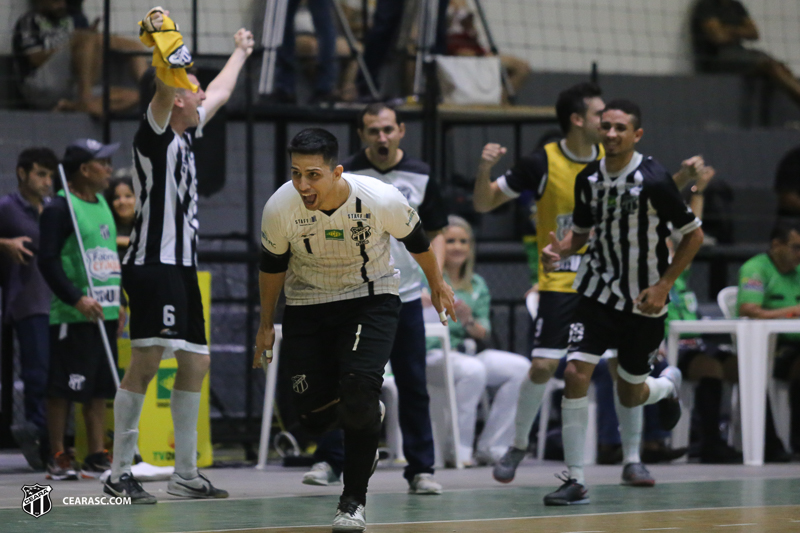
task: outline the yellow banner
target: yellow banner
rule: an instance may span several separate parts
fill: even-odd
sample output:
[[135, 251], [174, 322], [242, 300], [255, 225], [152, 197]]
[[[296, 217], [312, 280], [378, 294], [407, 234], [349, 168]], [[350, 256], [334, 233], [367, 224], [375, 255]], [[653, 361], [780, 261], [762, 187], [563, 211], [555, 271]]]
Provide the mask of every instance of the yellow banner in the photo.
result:
[[[162, 360], [157, 374], [148, 387], [139, 426], [139, 452], [145, 462], [158, 466], [174, 466], [174, 435], [170, 404], [171, 393], [177, 370], [177, 361], [174, 357]], [[213, 453], [210, 436], [209, 375], [207, 375], [202, 386], [197, 430], [198, 434], [198, 467], [207, 467], [213, 463]], [[210, 341], [211, 272], [198, 272], [198, 280], [202, 298], [205, 322], [206, 338]], [[130, 365], [131, 349], [127, 323], [123, 334], [118, 340], [118, 362], [122, 376]], [[76, 455], [80, 459], [86, 456], [88, 447], [84, 422], [80, 408], [76, 410]], [[111, 452], [114, 430], [113, 401], [107, 403], [106, 421], [106, 447]]]

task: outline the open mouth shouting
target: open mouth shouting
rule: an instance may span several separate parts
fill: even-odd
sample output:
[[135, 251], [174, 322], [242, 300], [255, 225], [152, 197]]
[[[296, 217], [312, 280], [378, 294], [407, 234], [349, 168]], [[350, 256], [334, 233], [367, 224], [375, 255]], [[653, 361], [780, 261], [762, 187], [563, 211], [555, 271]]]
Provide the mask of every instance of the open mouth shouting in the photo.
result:
[[377, 152], [379, 156], [383, 157], [387, 157], [389, 155], [389, 151], [388, 147], [384, 146], [381, 146], [377, 148]]
[[317, 193], [301, 193], [301, 195], [304, 205], [307, 209], [311, 209], [317, 201]]

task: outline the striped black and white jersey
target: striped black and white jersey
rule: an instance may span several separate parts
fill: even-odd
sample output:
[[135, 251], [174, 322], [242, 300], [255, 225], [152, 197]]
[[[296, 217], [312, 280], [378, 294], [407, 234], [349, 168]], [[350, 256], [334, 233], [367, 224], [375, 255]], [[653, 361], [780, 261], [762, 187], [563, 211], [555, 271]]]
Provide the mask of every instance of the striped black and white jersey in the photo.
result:
[[[671, 257], [666, 243], [673, 229], [684, 235], [700, 227], [701, 223], [684, 202], [671, 176], [663, 166], [653, 159], [636, 152], [628, 165], [617, 174], [608, 174], [604, 159], [590, 164], [577, 176], [575, 186], [575, 208], [573, 216], [573, 232], [585, 234], [593, 230], [588, 251], [584, 256], [573, 286], [577, 292], [621, 311], [642, 314], [633, 303], [641, 291], [655, 284], [668, 268]], [[658, 315], [666, 313], [666, 305]]]
[[133, 142], [133, 160], [136, 171], [134, 182], [135, 214], [129, 249], [123, 260], [124, 265], [163, 264], [195, 267], [197, 262], [197, 236], [199, 225], [197, 218], [198, 200], [195, 159], [192, 147], [193, 137], [201, 137], [206, 115], [202, 107], [198, 108], [200, 119], [198, 128], [188, 130], [179, 137], [168, 124], [162, 129], [155, 121], [149, 107], [141, 122]]
[[[341, 163], [346, 172], [373, 177], [398, 189], [405, 197], [411, 207], [416, 210], [420, 218], [423, 229], [428, 232], [438, 231], [447, 226], [447, 214], [438, 185], [430, 176], [430, 167], [423, 161], [409, 157], [405, 153], [399, 163], [390, 169], [383, 171], [376, 168], [367, 157], [364, 149]], [[391, 251], [395, 267], [400, 270], [400, 279], [399, 296], [404, 303], [419, 299], [421, 294], [423, 272], [402, 243], [398, 242], [395, 238], [391, 238]]]
[[390, 236], [400, 239], [407, 237], [419, 222], [419, 216], [396, 188], [369, 177], [345, 173], [341, 176], [348, 184], [350, 192], [346, 202], [329, 215], [320, 210], [313, 211], [306, 209], [299, 194], [291, 182], [284, 183], [270, 198], [263, 209], [261, 239], [264, 251], [279, 256], [291, 251], [284, 287], [288, 305], [310, 305], [351, 299], [380, 294], [398, 294], [400, 272], [394, 268], [390, 250]]

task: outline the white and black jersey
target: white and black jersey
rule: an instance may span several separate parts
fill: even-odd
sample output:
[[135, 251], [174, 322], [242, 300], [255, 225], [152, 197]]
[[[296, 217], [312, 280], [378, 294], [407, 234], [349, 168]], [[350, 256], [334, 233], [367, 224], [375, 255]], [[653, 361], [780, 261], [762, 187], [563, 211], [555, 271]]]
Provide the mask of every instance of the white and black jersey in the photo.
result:
[[200, 119], [198, 128], [188, 130], [182, 135], [177, 135], [168, 124], [162, 128], [155, 122], [150, 107], [141, 122], [133, 142], [133, 160], [137, 175], [134, 180], [135, 208], [135, 218], [128, 251], [123, 260], [124, 265], [162, 264], [196, 267], [198, 222], [197, 217], [198, 198], [195, 159], [192, 147], [193, 135], [200, 138], [206, 112], [202, 107], [198, 108]]
[[[430, 167], [423, 161], [409, 157], [405, 154], [397, 165], [385, 171], [378, 170], [367, 157], [364, 149], [341, 163], [346, 172], [375, 178], [396, 188], [402, 193], [411, 207], [416, 210], [420, 218], [423, 229], [428, 232], [438, 231], [447, 226], [447, 215], [438, 184], [430, 176]], [[422, 272], [418, 265], [403, 244], [391, 238], [391, 252], [395, 266], [401, 272], [399, 295], [403, 302], [409, 302], [420, 298], [422, 285]]]
[[[684, 235], [700, 227], [701, 223], [684, 202], [671, 176], [661, 164], [636, 152], [631, 161], [621, 172], [612, 175], [607, 172], [604, 159], [588, 165], [576, 178], [573, 232], [585, 234], [593, 230], [588, 252], [584, 256], [574, 284], [578, 293], [621, 311], [642, 314], [633, 303], [641, 291], [655, 284], [669, 267], [670, 257], [667, 242], [673, 228]], [[658, 315], [666, 313], [666, 305]]]
[[284, 287], [288, 305], [310, 305], [351, 299], [380, 294], [398, 294], [399, 271], [394, 268], [390, 252], [390, 235], [400, 240], [410, 235], [419, 222], [419, 216], [397, 189], [372, 178], [345, 173], [341, 175], [351, 191], [345, 203], [329, 215], [320, 210], [312, 211], [306, 209], [299, 194], [291, 182], [284, 183], [268, 200], [263, 210], [261, 240], [263, 249], [268, 253], [279, 257], [291, 251]]

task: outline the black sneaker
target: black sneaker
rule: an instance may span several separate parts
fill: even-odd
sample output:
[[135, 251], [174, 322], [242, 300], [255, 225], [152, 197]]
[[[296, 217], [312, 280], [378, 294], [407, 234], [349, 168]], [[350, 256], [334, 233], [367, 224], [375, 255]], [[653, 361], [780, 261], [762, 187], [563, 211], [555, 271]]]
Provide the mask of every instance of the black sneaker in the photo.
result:
[[661, 428], [666, 431], [672, 430], [677, 424], [680, 419], [681, 415], [680, 390], [682, 382], [682, 373], [677, 367], [669, 366], [661, 372], [659, 377], [664, 377], [670, 380], [674, 386], [674, 391], [672, 395], [657, 402], [659, 406], [659, 420]]
[[39, 471], [45, 470], [45, 463], [42, 459], [41, 448], [40, 449], [41, 439], [39, 430], [33, 423], [27, 422], [20, 424], [12, 425], [10, 428], [13, 438], [20, 447], [22, 453], [28, 463], [34, 470]]
[[493, 476], [496, 481], [503, 483], [510, 483], [514, 479], [516, 469], [525, 456], [527, 451], [521, 450], [511, 445], [506, 452], [495, 465], [493, 469]]
[[81, 477], [85, 479], [97, 479], [101, 477], [103, 473], [111, 468], [111, 462], [108, 452], [104, 450], [104, 451], [88, 455], [84, 460], [81, 470]]
[[574, 479], [569, 477], [568, 472], [563, 472], [561, 476], [555, 475], [558, 479], [564, 482], [557, 490], [549, 494], [544, 497], [544, 504], [550, 506], [559, 506], [574, 505], [589, 504], [590, 500], [588, 496], [588, 491], [584, 485], [580, 484]]
[[129, 473], [125, 473], [120, 476], [119, 481], [115, 483], [111, 481], [110, 475], [104, 485], [103, 492], [114, 497], [129, 497], [132, 504], [153, 504], [157, 503], [157, 499], [143, 489], [141, 484]]

